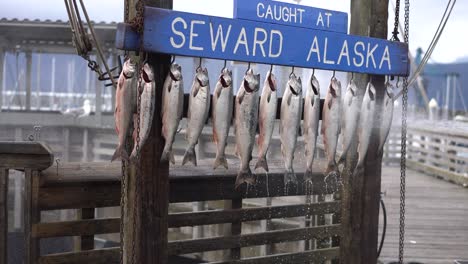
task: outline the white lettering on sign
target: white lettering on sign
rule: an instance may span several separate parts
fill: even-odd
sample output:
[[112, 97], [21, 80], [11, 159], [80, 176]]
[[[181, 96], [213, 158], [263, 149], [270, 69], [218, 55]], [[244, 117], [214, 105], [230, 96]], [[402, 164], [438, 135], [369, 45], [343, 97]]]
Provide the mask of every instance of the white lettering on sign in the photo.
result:
[[319, 26], [320, 23], [322, 27], [324, 26], [324, 22], [323, 20], [322, 13], [320, 12], [318, 17], [317, 20], [316, 26]]
[[326, 12], [325, 14], [327, 17], [327, 28], [331, 27], [330, 26], [330, 18], [332, 15], [332, 13]]
[[257, 3], [257, 17], [260, 18], [293, 23], [297, 23], [302, 24], [303, 20], [303, 15], [306, 9], [300, 8], [295, 8], [279, 5], [281, 4], [267, 4], [267, 6], [263, 3]]
[[347, 40], [345, 40], [342, 47], [337, 63], [337, 64], [341, 64], [341, 61], [343, 57], [346, 57], [347, 61], [347, 65], [350, 66], [350, 60], [349, 53], [348, 44]]
[[[253, 47], [253, 56], [257, 55], [256, 54], [257, 45], [259, 46], [262, 53], [263, 57], [266, 57], [264, 46], [263, 46], [267, 40], [267, 33], [265, 29], [261, 28], [255, 28], [254, 38]], [[263, 35], [263, 39], [261, 40], [259, 40], [259, 33], [262, 33]]]
[[[280, 30], [271, 30], [270, 35], [270, 40], [269, 53], [269, 57], [272, 58], [276, 58], [280, 56], [282, 52], [283, 42], [283, 36]], [[279, 40], [278, 51], [275, 53], [273, 53], [273, 49], [272, 49], [274, 37], [275, 35], [279, 37], [278, 42]]]
[[320, 52], [318, 42], [317, 36], [315, 36], [313, 40], [312, 44], [309, 50], [309, 55], [308, 53], [307, 61], [311, 61], [310, 60], [312, 53], [316, 53], [317, 57], [317, 61], [320, 62], [321, 62], [320, 56]]
[[391, 63], [390, 58], [389, 47], [386, 45], [381, 61], [379, 67], [379, 69], [383, 69], [382, 68], [384, 61], [386, 61], [388, 65], [388, 69], [391, 70]]
[[221, 39], [220, 41], [221, 43], [221, 48], [222, 52], [226, 52], [225, 51], [231, 31], [232, 25], [229, 25], [228, 29], [226, 34], [223, 34], [223, 29], [222, 25], [218, 25], [218, 29], [216, 33], [216, 37], [214, 37], [213, 28], [213, 26], [211, 22], [209, 23], [210, 25], [211, 41], [212, 51], [215, 51], [217, 46], [218, 40]]
[[354, 52], [357, 56], [361, 58], [360, 62], [358, 63], [356, 59], [357, 58], [353, 58], [353, 62], [356, 67], [362, 67], [364, 63], [364, 57], [363, 53], [358, 51], [358, 46], [361, 46], [364, 53], [365, 46], [366, 45], [362, 42], [359, 41], [355, 43], [354, 48]]
[[193, 39], [196, 37], [198, 37], [198, 34], [194, 33], [194, 30], [195, 24], [204, 25], [205, 23], [205, 21], [196, 20], [192, 20], [191, 23], [190, 34], [190, 38], [189, 43], [190, 41], [189, 47], [192, 51], [193, 50], [203, 51], [203, 47], [198, 47], [193, 45]]
[[178, 18], [174, 19], [171, 25], [172, 27], [172, 32], [176, 35], [180, 37], [181, 39], [180, 43], [177, 44], [175, 41], [175, 38], [173, 37], [170, 38], [170, 42], [173, 47], [178, 49], [182, 48], [185, 44], [185, 35], [180, 31], [176, 30], [175, 25], [175, 24], [179, 22], [182, 23], [184, 29], [187, 29], [187, 25], [186, 21], [182, 18], [180, 17], [176, 17]]
[[236, 54], [240, 44], [244, 45], [247, 57], [248, 55], [249, 57], [249, 50], [248, 46], [247, 39], [246, 31], [244, 27], [242, 27], [242, 29], [237, 40], [236, 45], [234, 49], [233, 53]]
[[[286, 35], [280, 30], [261, 26], [251, 27], [238, 27], [231, 23], [215, 24], [217, 22], [201, 20], [186, 20], [181, 17], [175, 17], [170, 24], [172, 36], [168, 36], [170, 44], [174, 49], [185, 49], [193, 51], [200, 51], [230, 53], [240, 57], [274, 58], [284, 59], [283, 47], [287, 46], [291, 48], [289, 44], [283, 42]], [[389, 44], [385, 44], [362, 40], [353, 41], [345, 38], [338, 40], [326, 35], [321, 37], [320, 33], [316, 33], [306, 47], [302, 46], [304, 41], [298, 41], [295, 47], [302, 52], [288, 50], [287, 54], [294, 54], [307, 62], [317, 63], [324, 65], [337, 65], [358, 68], [385, 70], [392, 70], [392, 64]], [[305, 58], [306, 51], [308, 47], [308, 54]]]

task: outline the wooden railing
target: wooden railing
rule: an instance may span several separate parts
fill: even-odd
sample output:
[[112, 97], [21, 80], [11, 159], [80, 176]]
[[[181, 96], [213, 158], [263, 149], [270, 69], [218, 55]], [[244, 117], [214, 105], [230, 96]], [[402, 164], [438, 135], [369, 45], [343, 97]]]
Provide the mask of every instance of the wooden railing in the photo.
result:
[[[332, 224], [317, 226], [307, 226], [245, 234], [242, 230], [242, 223], [280, 218], [306, 217], [329, 214], [339, 214], [341, 206], [339, 201], [324, 201], [316, 203], [302, 203], [283, 205], [242, 208], [243, 199], [292, 196], [305, 195], [302, 174], [297, 173], [299, 179], [297, 189], [286, 191], [283, 178], [282, 165], [271, 161], [272, 172], [268, 175], [258, 174], [256, 187], [234, 189], [236, 170], [236, 164], [228, 171], [213, 171], [210, 164], [203, 165], [171, 168], [169, 198], [169, 203], [182, 203], [198, 201], [228, 201], [231, 206], [226, 209], [193, 212], [173, 213], [168, 216], [168, 227], [172, 228], [224, 224], [230, 224], [230, 228], [221, 236], [183, 240], [169, 241], [168, 249], [169, 255], [179, 255], [220, 250], [229, 250], [227, 257], [217, 263], [301, 263], [307, 260], [312, 262], [338, 258], [339, 251], [337, 247], [318, 249], [302, 250], [295, 252], [247, 258], [241, 258], [241, 248], [285, 242], [336, 238], [340, 236], [340, 224]], [[26, 192], [28, 204], [25, 209], [25, 222], [27, 254], [26, 263], [119, 263], [120, 249], [116, 248], [94, 249], [94, 235], [117, 233], [120, 231], [120, 218], [108, 218], [94, 219], [94, 208], [119, 206], [121, 189], [120, 182], [121, 167], [116, 163], [63, 163], [59, 167], [51, 166], [53, 158], [47, 151], [41, 155], [30, 152], [21, 156], [10, 156], [12, 152], [18, 152], [22, 143], [0, 143], [0, 161], [12, 161], [5, 165], [1, 179], [5, 181], [6, 169], [24, 169], [28, 178]], [[78, 235], [81, 239], [81, 247], [72, 252], [44, 255], [40, 255], [38, 249], [41, 239], [53, 237], [67, 237]], [[64, 209], [81, 209], [81, 217], [75, 221], [41, 222], [40, 213], [44, 211]], [[309, 195], [319, 195], [332, 194], [337, 185], [314, 184]], [[33, 146], [43, 152], [46, 147], [38, 143], [25, 143], [33, 150]], [[1, 236], [5, 244], [6, 230], [2, 230]], [[318, 172], [315, 176], [319, 179], [324, 177]], [[24, 161], [30, 158], [29, 164]], [[2, 206], [2, 212], [7, 212]], [[23, 164], [18, 168], [17, 163]]]

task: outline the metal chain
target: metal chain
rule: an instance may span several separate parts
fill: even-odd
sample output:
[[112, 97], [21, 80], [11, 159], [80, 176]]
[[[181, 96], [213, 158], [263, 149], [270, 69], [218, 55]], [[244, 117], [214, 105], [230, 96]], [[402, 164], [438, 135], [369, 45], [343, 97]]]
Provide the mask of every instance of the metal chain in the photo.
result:
[[120, 264], [123, 264], [124, 240], [124, 224], [125, 214], [126, 196], [127, 192], [126, 183], [127, 178], [126, 175], [126, 170], [125, 161], [122, 161], [122, 165], [121, 190], [121, 197], [120, 201], [121, 211], [120, 232]]
[[400, 4], [400, 0], [396, 0], [395, 12], [394, 29], [392, 33], [392, 40], [395, 41], [400, 41], [398, 36], [399, 32], [398, 30], [399, 26], [399, 22]]
[[[402, 121], [401, 144], [401, 160], [400, 167], [401, 165], [400, 186], [400, 218], [399, 241], [399, 263], [403, 264], [404, 256], [404, 247], [405, 225], [405, 204], [406, 182], [406, 154], [407, 148], [406, 144], [407, 136], [407, 120], [408, 98], [408, 77], [405, 77], [403, 81], [402, 113]], [[405, 0], [405, 16], [404, 41], [407, 45], [409, 42], [409, 9], [410, 5], [409, 0]]]

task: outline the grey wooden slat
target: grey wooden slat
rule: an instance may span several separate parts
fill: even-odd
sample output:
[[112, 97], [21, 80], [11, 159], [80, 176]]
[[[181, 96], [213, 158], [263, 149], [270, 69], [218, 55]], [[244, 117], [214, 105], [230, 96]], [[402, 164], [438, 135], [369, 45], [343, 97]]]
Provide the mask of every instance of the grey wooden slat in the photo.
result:
[[239, 235], [224, 237], [209, 238], [193, 240], [175, 241], [169, 243], [169, 255], [178, 255], [199, 252], [219, 250], [244, 247], [276, 243], [302, 240], [316, 238], [322, 238], [337, 235], [339, 235], [341, 229], [339, 225], [331, 225], [327, 226], [289, 229], [265, 232], [261, 233]]
[[33, 227], [33, 236], [37, 238], [59, 237], [72, 236], [91, 236], [97, 234], [118, 233], [120, 229], [120, 218], [107, 218], [105, 219], [93, 219], [72, 221], [60, 222], [41, 223], [37, 224]]

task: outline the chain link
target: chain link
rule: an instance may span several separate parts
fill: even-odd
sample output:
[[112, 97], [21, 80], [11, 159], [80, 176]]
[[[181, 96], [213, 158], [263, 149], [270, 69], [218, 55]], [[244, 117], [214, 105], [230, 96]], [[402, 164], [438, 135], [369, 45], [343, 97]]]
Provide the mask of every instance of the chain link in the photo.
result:
[[396, 0], [395, 11], [394, 29], [392, 33], [392, 40], [395, 41], [400, 41], [398, 36], [399, 32], [398, 30], [399, 26], [399, 22], [400, 4], [400, 0]]
[[[406, 76], [403, 81], [402, 113], [402, 121], [401, 144], [401, 160], [400, 167], [401, 165], [400, 186], [400, 219], [399, 242], [399, 263], [403, 264], [404, 256], [404, 247], [405, 225], [405, 211], [406, 177], [406, 167], [407, 135], [407, 121], [408, 99], [408, 79]], [[404, 41], [407, 45], [409, 42], [409, 9], [410, 5], [409, 0], [405, 0], [405, 16]]]
[[121, 197], [120, 201], [121, 209], [120, 233], [120, 263], [123, 264], [124, 240], [124, 224], [125, 214], [126, 196], [127, 192], [126, 185], [127, 176], [126, 178], [126, 170], [125, 161], [122, 161], [122, 165], [121, 190]]

